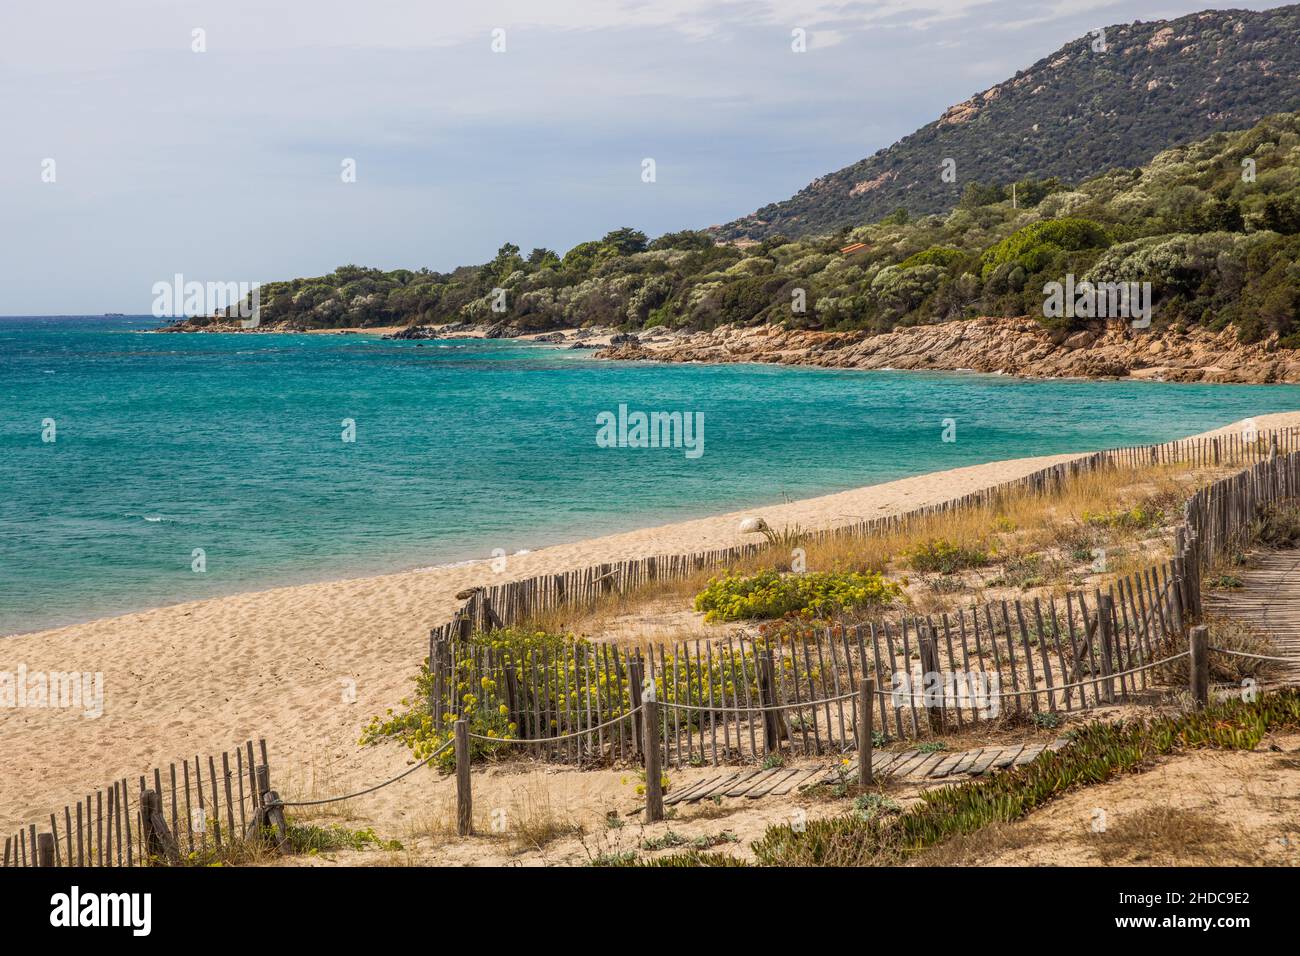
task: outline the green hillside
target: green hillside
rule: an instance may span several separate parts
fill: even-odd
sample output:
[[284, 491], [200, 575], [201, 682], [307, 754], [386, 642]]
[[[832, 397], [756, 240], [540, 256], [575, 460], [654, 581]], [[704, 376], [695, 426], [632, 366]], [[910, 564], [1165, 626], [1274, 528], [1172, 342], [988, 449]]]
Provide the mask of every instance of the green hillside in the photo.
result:
[[[903, 207], [913, 216], [950, 210], [969, 183], [1009, 183], [1029, 176], [1077, 182], [1113, 168], [1142, 164], [1161, 150], [1220, 131], [1244, 129], [1270, 113], [1300, 109], [1300, 5], [1264, 11], [1207, 11], [1168, 21], [1107, 26], [1104, 52], [1095, 51], [1093, 35], [1079, 38], [1010, 79], [949, 109], [942, 117], [873, 156], [818, 179], [788, 200], [770, 205], [714, 231], [720, 237], [761, 239], [777, 234], [796, 237], [877, 220]], [[947, 157], [955, 161], [955, 182], [941, 178], [941, 164]]]
[[[527, 255], [508, 243], [490, 263], [449, 273], [343, 267], [327, 276], [272, 283], [262, 286], [262, 324], [309, 328], [471, 322], [500, 324], [503, 335], [585, 325], [692, 328], [771, 322], [806, 328], [875, 330], [982, 315], [1043, 315], [1043, 283], [1065, 277], [1152, 283], [1156, 326], [1177, 322], [1236, 326], [1246, 342], [1278, 331], [1287, 347], [1300, 344], [1300, 112], [1272, 116], [1246, 131], [1216, 134], [1196, 143], [1162, 152], [1143, 168], [1115, 170], [1071, 188], [1055, 180], [1025, 180], [1018, 185], [1015, 209], [1005, 188], [970, 189], [953, 212], [912, 220], [901, 214], [831, 236], [790, 241], [775, 236], [742, 250], [698, 232], [671, 233], [650, 242], [637, 230], [623, 229], [559, 254], [540, 248]], [[1069, 320], [1042, 320], [1063, 330], [1073, 325]]]

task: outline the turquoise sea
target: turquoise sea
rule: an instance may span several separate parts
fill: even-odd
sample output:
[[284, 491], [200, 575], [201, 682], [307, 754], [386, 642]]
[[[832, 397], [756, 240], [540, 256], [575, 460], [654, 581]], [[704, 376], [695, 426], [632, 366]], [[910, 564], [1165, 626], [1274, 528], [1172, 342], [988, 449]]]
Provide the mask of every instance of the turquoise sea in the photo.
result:
[[[454, 562], [612, 532], [838, 490], [982, 461], [1168, 439], [1264, 412], [1300, 409], [1300, 387], [1018, 380], [988, 375], [826, 371], [747, 365], [714, 366], [607, 363], [561, 347], [507, 341], [387, 342], [371, 336], [231, 335], [144, 335], [157, 321], [148, 317], [0, 318], [0, 635], [225, 593]], [[598, 448], [596, 416], [622, 404], [633, 410], [703, 413], [705, 450]], [[957, 442], [941, 442], [944, 418], [957, 420]], [[344, 419], [355, 421], [355, 442], [343, 441]], [[206, 571], [193, 571], [195, 548], [205, 552]]]

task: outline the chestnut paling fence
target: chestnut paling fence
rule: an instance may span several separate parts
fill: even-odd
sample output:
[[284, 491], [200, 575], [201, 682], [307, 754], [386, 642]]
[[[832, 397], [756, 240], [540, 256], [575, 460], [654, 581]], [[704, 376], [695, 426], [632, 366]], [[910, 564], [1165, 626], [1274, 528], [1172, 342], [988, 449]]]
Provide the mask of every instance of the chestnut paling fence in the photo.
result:
[[[476, 630], [505, 627], [545, 608], [596, 600], [612, 591], [731, 563], [762, 550], [759, 545], [620, 563], [475, 590], [455, 619], [432, 632], [430, 643], [431, 714], [437, 726], [457, 730], [423, 759], [390, 779], [350, 794], [287, 803], [271, 788], [266, 743], [257, 764], [252, 742], [222, 755], [220, 776], [210, 756], [205, 788], [201, 758], [182, 762], [179, 788], [175, 763], [169, 766], [167, 789], [160, 768], [141, 776], [134, 806], [126, 779], [113, 783], [71, 808], [49, 815], [49, 831], [32, 824], [5, 839], [4, 866], [106, 866], [176, 864], [222, 848], [223, 810], [225, 843], [264, 841], [287, 853], [289, 828], [283, 810], [353, 799], [397, 783], [455, 746], [458, 833], [471, 833], [470, 740], [580, 764], [632, 758], [646, 767], [647, 819], [662, 819], [661, 760], [677, 766], [758, 758], [778, 751], [817, 754], [858, 748], [858, 731], [875, 723], [859, 712], [865, 678], [873, 679], [881, 733], [917, 737], [1012, 713], [1031, 715], [1085, 709], [1133, 699], [1154, 689], [1158, 666], [1192, 656], [1192, 693], [1200, 704], [1208, 697], [1208, 653], [1205, 628], [1185, 629], [1201, 616], [1201, 577], [1214, 558], [1246, 545], [1260, 507], [1300, 497], [1300, 428], [1260, 434], [1114, 449], [1041, 470], [1016, 481], [904, 515], [813, 534], [883, 534], [916, 519], [962, 507], [994, 507], [1009, 494], [1053, 492], [1072, 475], [1112, 466], [1184, 461], [1249, 467], [1203, 488], [1187, 500], [1172, 559], [1088, 594], [1069, 593], [1063, 601], [1001, 602], [948, 614], [819, 629], [806, 635], [649, 648], [621, 655], [615, 646], [574, 643], [513, 653], [507, 645], [471, 639]], [[470, 687], [476, 711], [505, 718], [507, 733], [471, 726], [460, 708]], [[927, 687], [926, 675], [943, 675]]]
[[27, 825], [5, 839], [3, 866], [34, 866], [128, 867], [162, 863], [203, 862], [250, 841], [263, 841], [268, 826], [272, 829], [271, 841], [283, 852], [287, 831], [282, 814], [273, 812], [280, 800], [271, 788], [267, 743], [262, 738], [256, 751], [251, 740], [217, 756], [187, 758], [139, 776], [137, 789], [126, 778], [115, 780], [40, 822]]
[[887, 534], [921, 518], [969, 507], [994, 508], [1013, 494], [1050, 494], [1079, 473], [1116, 467], [1178, 462], [1246, 468], [1199, 490], [1186, 503], [1171, 559], [1113, 581], [1103, 590], [1069, 592], [1063, 599], [1002, 601], [940, 615], [916, 616], [753, 638], [736, 633], [719, 641], [657, 644], [634, 650], [577, 641], [539, 647], [493, 640], [492, 632], [554, 607], [591, 605], [610, 594], [733, 564], [769, 548], [763, 543], [687, 555], [658, 556], [515, 581], [474, 591], [452, 621], [432, 631], [429, 648], [429, 707], [434, 725], [448, 736], [456, 719], [466, 717], [479, 744], [512, 737], [510, 747], [544, 759], [586, 765], [643, 759], [642, 694], [647, 680], [655, 684], [663, 759], [674, 767], [760, 759], [771, 753], [821, 754], [857, 748], [857, 681], [870, 677], [877, 687], [873, 725], [884, 738], [921, 738], [1013, 713], [1048, 723], [1057, 714], [1149, 697], [1157, 690], [1160, 664], [1187, 655], [1186, 625], [1200, 617], [1200, 575], [1209, 562], [1241, 544], [1260, 505], [1296, 497], [1300, 428], [1109, 450], [1050, 467], [1002, 485], [910, 513], [812, 533], [810, 537]]

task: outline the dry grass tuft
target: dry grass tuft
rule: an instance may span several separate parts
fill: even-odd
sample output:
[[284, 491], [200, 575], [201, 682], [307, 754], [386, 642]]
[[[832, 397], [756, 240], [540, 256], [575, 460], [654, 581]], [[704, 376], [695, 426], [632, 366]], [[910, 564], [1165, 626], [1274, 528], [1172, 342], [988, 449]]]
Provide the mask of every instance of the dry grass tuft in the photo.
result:
[[543, 790], [536, 793], [525, 791], [517, 804], [519, 811], [516, 818], [509, 821], [509, 832], [514, 852], [521, 853], [540, 850], [559, 839], [571, 836], [582, 836], [584, 828], [567, 818], [563, 818], [554, 811], [548, 792]]
[[974, 866], [1000, 854], [1037, 846], [1048, 837], [1046, 828], [1027, 822], [995, 823], [969, 834], [959, 835], [941, 844], [927, 849], [915, 857], [909, 864], [920, 866]]
[[[1267, 655], [1275, 652], [1268, 634], [1248, 621], [1211, 615], [1204, 622], [1209, 629], [1209, 642], [1211, 646], [1246, 653]], [[1210, 678], [1213, 683], [1239, 683], [1249, 677], [1262, 682], [1275, 668], [1267, 662], [1218, 654], [1210, 654]], [[1171, 663], [1162, 665], [1154, 671], [1159, 681], [1171, 686], [1186, 687], [1190, 679], [1190, 661], [1185, 657]], [[1158, 656], [1170, 656], [1186, 650], [1186, 643], [1180, 635], [1171, 635], [1158, 652]]]
[[[285, 771], [276, 785], [285, 800], [293, 801], [300, 800], [310, 801], [328, 798], [357, 789], [354, 781], [340, 777], [333, 762], [314, 753], [309, 756], [304, 765], [295, 765]], [[351, 821], [364, 818], [355, 800], [344, 800], [305, 808], [297, 808], [296, 815], [309, 820], [328, 819], [336, 821]]]
[[1253, 862], [1257, 854], [1250, 841], [1231, 825], [1222, 823], [1206, 810], [1155, 805], [1124, 814], [1099, 832], [1091, 833], [1085, 838], [1104, 864], [1136, 864], [1178, 861], [1186, 865], [1218, 865]]

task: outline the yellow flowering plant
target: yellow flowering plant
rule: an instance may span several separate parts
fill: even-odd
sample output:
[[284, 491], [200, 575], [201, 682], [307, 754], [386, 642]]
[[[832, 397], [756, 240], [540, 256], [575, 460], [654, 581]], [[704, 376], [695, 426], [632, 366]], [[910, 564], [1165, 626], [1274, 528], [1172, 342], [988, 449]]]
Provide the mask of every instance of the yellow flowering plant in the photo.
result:
[[784, 574], [774, 569], [765, 569], [749, 576], [732, 573], [710, 579], [705, 589], [695, 597], [695, 610], [704, 611], [707, 622], [778, 618], [794, 615], [816, 618], [828, 617], [848, 611], [882, 607], [901, 596], [901, 587], [878, 572], [840, 571], [794, 574]]

